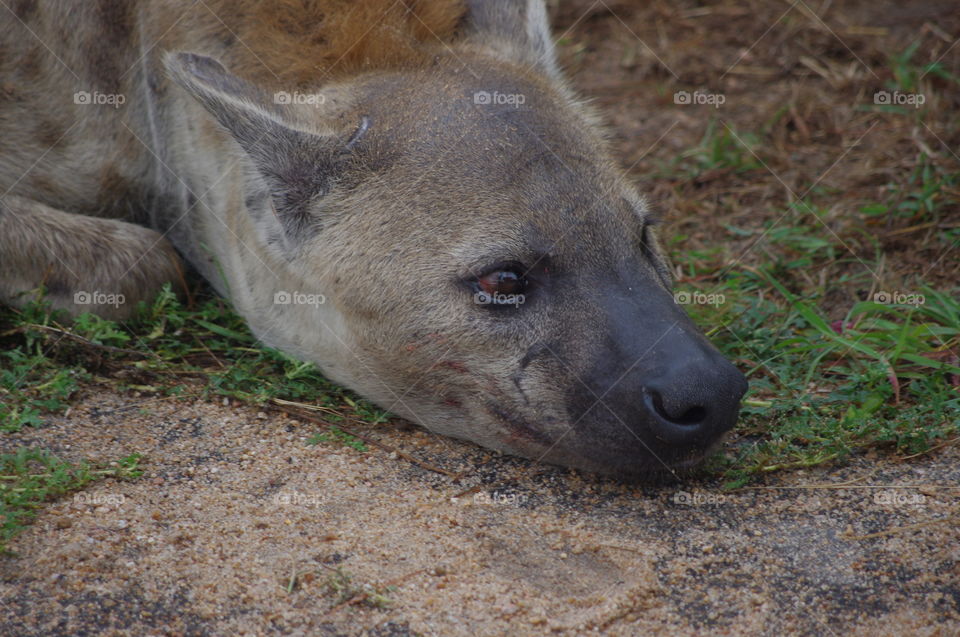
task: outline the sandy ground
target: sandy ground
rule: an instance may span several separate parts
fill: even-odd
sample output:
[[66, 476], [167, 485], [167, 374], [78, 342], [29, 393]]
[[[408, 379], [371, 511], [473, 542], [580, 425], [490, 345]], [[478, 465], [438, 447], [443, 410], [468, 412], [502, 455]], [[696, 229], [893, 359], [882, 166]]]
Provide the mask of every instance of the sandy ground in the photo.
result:
[[[46, 445], [65, 457], [112, 459], [137, 450], [145, 455], [145, 476], [133, 482], [107, 481], [51, 505], [13, 545], [18, 556], [0, 560], [0, 625], [5, 635], [126, 634], [514, 635], [603, 633], [627, 636], [669, 630], [671, 634], [960, 634], [960, 532], [957, 527], [960, 452], [954, 446], [906, 463], [864, 457], [843, 469], [799, 472], [772, 477], [760, 487], [726, 494], [704, 481], [664, 487], [630, 487], [506, 457], [409, 427], [382, 425], [366, 433], [386, 444], [463, 477], [459, 480], [419, 467], [388, 451], [305, 444], [318, 426], [252, 408], [108, 395], [86, 397], [47, 427], [1, 439], [6, 451], [21, 443]], [[349, 575], [356, 592], [346, 604], [330, 586], [336, 568]], [[367, 585], [383, 591], [390, 604], [380, 608], [361, 594]]]

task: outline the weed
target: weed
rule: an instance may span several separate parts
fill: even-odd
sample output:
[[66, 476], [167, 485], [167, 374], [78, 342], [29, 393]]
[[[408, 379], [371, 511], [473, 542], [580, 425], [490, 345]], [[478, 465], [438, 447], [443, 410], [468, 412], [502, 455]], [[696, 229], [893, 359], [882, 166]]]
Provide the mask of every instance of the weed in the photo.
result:
[[[793, 275], [800, 270], [831, 265], [840, 247], [825, 237], [811, 241], [812, 227], [805, 226], [769, 233], [771, 240], [781, 243], [774, 260], [766, 268], [730, 270], [716, 286], [702, 288], [704, 294], [722, 295], [726, 302], [719, 307], [687, 305], [693, 318], [711, 332], [717, 346], [746, 370], [752, 385], [739, 427], [741, 436], [734, 456], [715, 460], [712, 467], [724, 473], [730, 486], [742, 485], [755, 475], [792, 467], [812, 466], [841, 459], [872, 447], [888, 447], [901, 454], [925, 452], [939, 440], [960, 435], [960, 326], [960, 296], [919, 285], [915, 291], [878, 291], [872, 298], [855, 302], [843, 314], [820, 308], [834, 285], [818, 286]], [[783, 245], [802, 245], [799, 261]]]
[[140, 456], [135, 454], [108, 464], [70, 463], [60, 459], [47, 450], [35, 448], [22, 447], [12, 453], [0, 455], [0, 534], [0, 553], [8, 551], [7, 544], [34, 519], [42, 504], [55, 498], [78, 491], [96, 481], [110, 477], [118, 479], [132, 479], [140, 476], [142, 472], [139, 468]]
[[60, 367], [40, 353], [30, 353], [21, 348], [0, 353], [0, 427], [0, 431], [15, 432], [26, 426], [36, 426], [42, 423], [42, 413], [55, 413], [64, 411], [68, 406], [68, 400], [77, 389], [78, 381], [86, 377], [84, 370], [72, 366]]
[[956, 205], [957, 201], [951, 196], [960, 186], [960, 173], [950, 173], [935, 166], [926, 154], [921, 154], [906, 183], [893, 183], [886, 187], [887, 196], [885, 201], [866, 205], [860, 209], [865, 217], [888, 221], [901, 219], [914, 223], [925, 221], [940, 222], [944, 207]]
[[923, 77], [930, 75], [955, 84], [960, 84], [960, 78], [948, 71], [946, 66], [939, 60], [926, 64], [918, 64], [913, 60], [922, 42], [918, 39], [907, 47], [900, 53], [891, 55], [889, 63], [894, 78], [887, 86], [892, 90], [897, 90], [912, 93], [919, 92], [921, 88], [920, 82]]
[[[119, 372], [113, 374], [118, 387], [176, 395], [225, 396], [258, 405], [272, 398], [307, 399], [326, 407], [349, 411], [353, 418], [375, 423], [385, 421], [386, 413], [327, 381], [313, 364], [299, 361], [280, 351], [257, 344], [242, 319], [220, 298], [209, 296], [194, 309], [185, 309], [167, 286], [152, 306], [142, 307], [136, 319], [123, 325], [86, 314], [68, 324], [32, 305], [24, 310], [0, 309], [0, 327], [12, 327], [0, 333], [13, 341], [13, 348], [4, 354], [17, 364], [0, 375], [0, 389], [14, 399], [9, 402], [17, 410], [20, 425], [40, 423], [40, 414], [64, 407], [61, 403], [28, 402], [26, 398], [42, 388], [48, 392], [41, 397], [67, 398], [76, 386], [66, 383], [68, 378], [82, 379], [89, 360], [71, 344], [75, 339], [98, 348], [97, 363]], [[44, 385], [35, 384], [44, 369], [70, 372], [64, 379]], [[24, 408], [32, 408], [29, 418], [22, 415]]]
[[369, 584], [358, 585], [353, 582], [352, 576], [341, 568], [332, 569], [325, 583], [325, 588], [334, 598], [335, 606], [349, 603], [355, 600], [360, 601], [369, 606], [381, 609], [389, 608], [394, 602], [387, 596], [392, 587], [379, 588]]
[[716, 171], [743, 173], [763, 167], [755, 153], [759, 145], [759, 139], [756, 135], [748, 133], [740, 133], [725, 125], [720, 125], [716, 119], [710, 119], [699, 145], [681, 154], [669, 163], [661, 165], [657, 176], [674, 176], [678, 175], [695, 178], [705, 173]]
[[306, 441], [311, 445], [315, 445], [322, 442], [337, 443], [354, 449], [361, 452], [368, 451], [366, 443], [358, 438], [350, 434], [345, 432], [334, 426], [330, 427], [328, 431], [316, 434]]
[[[87, 314], [71, 322], [49, 310], [42, 299], [21, 310], [0, 307], [0, 356], [0, 431], [14, 432], [26, 427], [42, 426], [50, 414], [64, 413], [78, 389], [105, 376], [114, 388], [195, 398], [225, 396], [257, 406], [273, 398], [311, 400], [335, 420], [340, 412], [350, 419], [376, 423], [385, 421], [388, 414], [327, 381], [312, 364], [300, 362], [277, 350], [258, 345], [242, 320], [222, 299], [209, 296], [194, 309], [184, 308], [167, 286], [152, 305], [140, 307], [137, 319], [123, 325]], [[31, 520], [41, 503], [57, 495], [81, 488], [100, 471], [84, 464], [70, 465], [40, 451], [31, 451], [25, 456], [4, 456], [4, 462], [14, 463], [7, 473], [17, 476], [26, 462], [39, 463], [50, 470], [50, 482], [38, 478], [44, 471], [31, 471], [34, 482], [7, 484], [14, 491], [5, 491], [6, 535], [0, 536], [2, 543]], [[333, 441], [364, 452], [366, 443], [335, 428], [311, 441]]]

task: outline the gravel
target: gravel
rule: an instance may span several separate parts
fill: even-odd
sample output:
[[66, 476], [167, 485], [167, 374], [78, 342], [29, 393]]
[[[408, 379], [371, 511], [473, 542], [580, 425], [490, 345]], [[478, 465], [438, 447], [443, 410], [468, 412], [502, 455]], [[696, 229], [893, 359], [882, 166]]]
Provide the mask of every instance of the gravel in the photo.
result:
[[958, 451], [954, 446], [904, 462], [885, 457], [860, 457], [847, 467], [777, 474], [755, 488], [725, 494], [709, 481], [658, 487], [627, 486], [496, 454], [407, 426], [382, 425], [363, 432], [391, 447], [452, 472], [464, 472], [460, 480], [413, 465], [400, 454], [374, 448], [367, 452], [306, 442], [318, 426], [255, 408], [107, 394], [82, 398], [66, 416], [1, 440], [6, 452], [20, 444], [43, 444], [66, 458], [114, 459], [136, 451], [144, 454], [145, 476], [133, 482], [106, 481], [50, 505], [12, 545], [17, 556], [0, 559], [0, 633], [24, 635], [314, 634], [325, 635], [474, 635], [611, 634], [749, 634], [959, 635]]

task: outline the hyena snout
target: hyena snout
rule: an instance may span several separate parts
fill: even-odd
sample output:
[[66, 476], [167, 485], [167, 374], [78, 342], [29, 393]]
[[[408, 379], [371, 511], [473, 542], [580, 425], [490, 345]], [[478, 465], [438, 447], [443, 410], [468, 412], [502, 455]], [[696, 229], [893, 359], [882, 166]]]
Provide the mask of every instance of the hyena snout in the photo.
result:
[[592, 322], [606, 327], [605, 339], [586, 348], [590, 360], [584, 372], [578, 374], [570, 388], [567, 409], [574, 430], [562, 438], [549, 453], [555, 462], [619, 477], [635, 478], [676, 473], [674, 469], [689, 469], [700, 463], [737, 421], [741, 400], [748, 387], [744, 376], [705, 337], [665, 291], [635, 286], [637, 297], [630, 303], [609, 293], [602, 319]]
[[646, 417], [640, 420], [646, 423], [655, 438], [669, 445], [707, 447], [736, 424], [740, 401], [748, 386], [744, 375], [712, 348], [708, 349], [696, 340], [687, 338], [687, 342], [671, 343], [671, 354], [661, 374], [645, 381], [641, 389], [642, 405]]

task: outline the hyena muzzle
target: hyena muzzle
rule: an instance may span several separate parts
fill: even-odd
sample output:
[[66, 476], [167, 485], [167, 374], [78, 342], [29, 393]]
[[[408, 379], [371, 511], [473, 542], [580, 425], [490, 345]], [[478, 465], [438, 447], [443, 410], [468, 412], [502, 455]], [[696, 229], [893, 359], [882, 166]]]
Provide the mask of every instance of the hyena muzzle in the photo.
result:
[[318, 365], [328, 377], [430, 430], [526, 457], [631, 480], [694, 466], [734, 424], [747, 381], [705, 339], [670, 295], [671, 276], [646, 205], [614, 161], [593, 113], [572, 94], [558, 68], [542, 0], [88, 0], [16, 0], [0, 9], [0, 298], [15, 305], [42, 284], [55, 307], [121, 318], [166, 281], [180, 281], [183, 258], [234, 304], [260, 340]]

